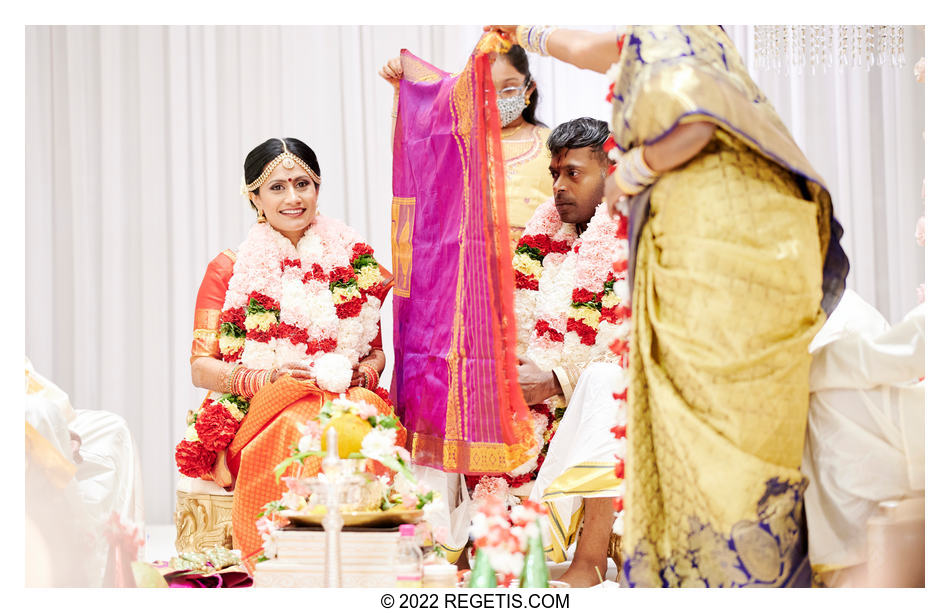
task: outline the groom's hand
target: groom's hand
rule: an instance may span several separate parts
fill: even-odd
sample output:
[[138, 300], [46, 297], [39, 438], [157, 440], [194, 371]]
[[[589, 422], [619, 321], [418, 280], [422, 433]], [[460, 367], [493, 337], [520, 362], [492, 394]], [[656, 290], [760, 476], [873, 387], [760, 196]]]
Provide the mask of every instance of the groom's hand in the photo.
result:
[[518, 373], [518, 379], [526, 404], [531, 405], [538, 404], [553, 396], [562, 393], [560, 384], [553, 372], [541, 370], [533, 361], [526, 360], [519, 360]]

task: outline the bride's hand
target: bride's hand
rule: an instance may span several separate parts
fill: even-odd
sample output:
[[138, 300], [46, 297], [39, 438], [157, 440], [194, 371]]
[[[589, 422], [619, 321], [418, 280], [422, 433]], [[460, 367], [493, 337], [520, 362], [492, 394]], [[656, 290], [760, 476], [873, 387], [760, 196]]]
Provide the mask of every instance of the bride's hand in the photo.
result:
[[379, 70], [378, 74], [393, 86], [397, 85], [403, 76], [403, 70], [400, 57], [396, 57], [387, 61], [387, 63]]
[[272, 382], [285, 375], [289, 375], [297, 380], [306, 381], [313, 381], [313, 377], [309, 364], [302, 362], [289, 362], [276, 369], [276, 373], [272, 378]]

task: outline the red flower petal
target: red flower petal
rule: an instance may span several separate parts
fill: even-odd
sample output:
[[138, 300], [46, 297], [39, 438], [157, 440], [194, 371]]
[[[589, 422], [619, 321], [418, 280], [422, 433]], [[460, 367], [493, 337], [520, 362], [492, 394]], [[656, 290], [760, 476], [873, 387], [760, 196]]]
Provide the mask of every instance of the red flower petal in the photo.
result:
[[212, 470], [216, 457], [215, 452], [206, 449], [200, 441], [191, 441], [183, 440], [176, 446], [175, 457], [179, 472], [184, 475], [189, 477], [198, 478]]
[[219, 403], [214, 403], [208, 408], [202, 411], [199, 415], [195, 425], [200, 441], [205, 448], [214, 452], [226, 449], [232, 440], [239, 427], [239, 423], [225, 407]]

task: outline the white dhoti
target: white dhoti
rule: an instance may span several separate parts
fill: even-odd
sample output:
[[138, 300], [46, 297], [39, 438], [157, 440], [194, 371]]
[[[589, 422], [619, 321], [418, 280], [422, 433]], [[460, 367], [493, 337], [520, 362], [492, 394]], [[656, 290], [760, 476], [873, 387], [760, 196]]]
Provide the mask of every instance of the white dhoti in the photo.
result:
[[924, 305], [912, 310], [903, 321], [893, 327], [872, 307], [849, 289], [812, 344], [811, 394], [802, 470], [810, 482], [804, 494], [808, 531], [810, 560], [814, 571], [822, 573], [867, 563], [868, 522], [882, 501], [924, 495], [924, 383], [918, 380], [924, 376]]
[[564, 415], [550, 444], [547, 454], [528, 498], [544, 503], [548, 510], [547, 529], [543, 529], [546, 553], [553, 562], [565, 562], [567, 550], [574, 543], [583, 515], [583, 498], [618, 497], [623, 481], [615, 476], [616, 456], [619, 444], [609, 429], [616, 425], [618, 402], [612, 395], [623, 383], [623, 370], [617, 364], [593, 363], [585, 368], [574, 390]]

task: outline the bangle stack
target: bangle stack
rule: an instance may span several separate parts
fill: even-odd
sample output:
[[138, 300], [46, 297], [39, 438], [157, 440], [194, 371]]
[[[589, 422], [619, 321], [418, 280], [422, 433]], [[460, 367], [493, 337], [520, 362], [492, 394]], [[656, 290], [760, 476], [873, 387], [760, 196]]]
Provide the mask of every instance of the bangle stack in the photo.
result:
[[655, 182], [659, 174], [649, 168], [644, 158], [644, 146], [639, 146], [625, 155], [615, 175], [617, 184], [620, 189], [629, 195], [634, 195], [640, 193], [647, 187]]
[[558, 28], [551, 26], [525, 26], [519, 25], [516, 29], [516, 42], [527, 51], [539, 54], [543, 56], [549, 56], [547, 45], [550, 35]]
[[270, 382], [277, 369], [249, 369], [240, 365], [234, 371], [231, 378], [231, 392], [246, 398], [251, 398], [266, 384]]
[[366, 364], [360, 364], [358, 367], [358, 371], [363, 377], [364, 382], [363, 387], [369, 390], [374, 390], [378, 387], [379, 379], [379, 373], [372, 367]]
[[243, 367], [238, 364], [236, 364], [229, 372], [227, 376], [224, 388], [226, 394], [235, 394], [234, 384], [235, 376], [238, 370]]

